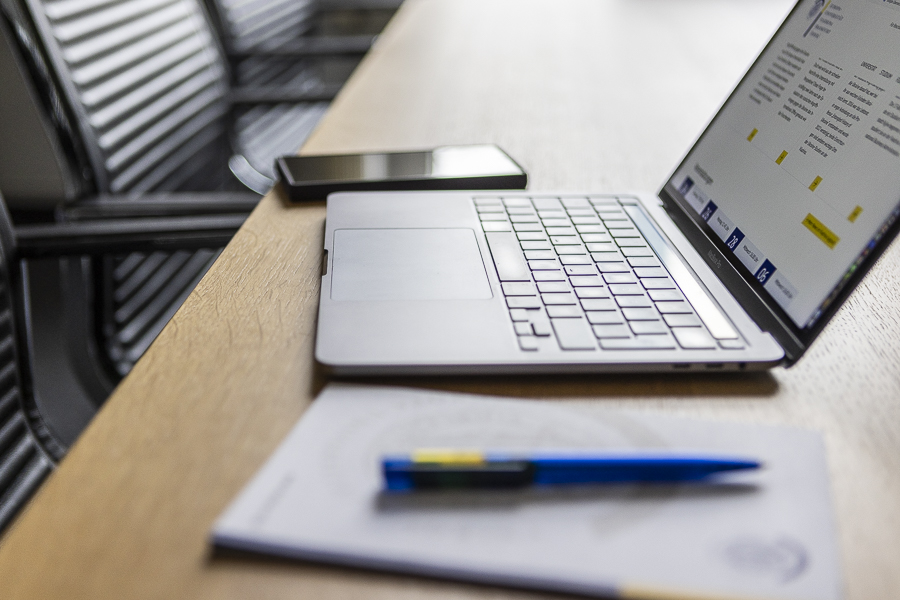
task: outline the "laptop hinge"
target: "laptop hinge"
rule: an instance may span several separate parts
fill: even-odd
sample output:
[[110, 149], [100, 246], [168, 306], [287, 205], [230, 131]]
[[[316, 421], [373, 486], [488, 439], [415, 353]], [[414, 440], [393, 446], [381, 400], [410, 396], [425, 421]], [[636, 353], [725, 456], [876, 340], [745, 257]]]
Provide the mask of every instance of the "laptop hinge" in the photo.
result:
[[737, 269], [671, 197], [667, 190], [663, 188], [659, 196], [667, 213], [682, 233], [740, 305], [760, 329], [772, 335], [786, 353], [784, 363], [789, 366], [796, 362], [809, 347], [793, 333], [792, 327], [776, 314], [742, 276]]

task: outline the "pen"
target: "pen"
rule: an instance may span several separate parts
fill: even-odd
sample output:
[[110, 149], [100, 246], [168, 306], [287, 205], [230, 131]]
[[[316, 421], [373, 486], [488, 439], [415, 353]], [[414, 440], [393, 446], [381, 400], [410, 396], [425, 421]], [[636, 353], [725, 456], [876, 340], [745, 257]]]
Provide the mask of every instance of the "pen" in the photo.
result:
[[655, 483], [701, 481], [715, 474], [729, 471], [755, 469], [762, 465], [759, 461], [746, 458], [682, 454], [612, 454], [540, 453], [532, 454], [492, 453], [473, 450], [417, 450], [408, 455], [386, 456], [382, 461], [385, 486], [388, 491], [407, 491], [421, 489], [497, 489], [536, 486], [609, 483]]

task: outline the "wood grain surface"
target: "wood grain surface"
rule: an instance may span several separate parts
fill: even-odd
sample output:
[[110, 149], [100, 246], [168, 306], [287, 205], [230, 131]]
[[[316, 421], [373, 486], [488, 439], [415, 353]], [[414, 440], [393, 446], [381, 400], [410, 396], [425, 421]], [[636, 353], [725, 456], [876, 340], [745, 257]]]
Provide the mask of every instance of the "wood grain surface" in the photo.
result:
[[[0, 545], [0, 598], [82, 598], [290, 598], [493, 599], [553, 597], [543, 594], [315, 565], [214, 554], [208, 542], [209, 526], [285, 435], [326, 381], [312, 356], [325, 206], [288, 207], [275, 191], [263, 201], [168, 326], [122, 384]], [[526, 167], [533, 189], [612, 191], [658, 188], [791, 6], [790, 0], [562, 0], [422, 0], [406, 3], [351, 80], [302, 152], [309, 153], [419, 148], [452, 143], [497, 142]], [[756, 375], [694, 375], [391, 379], [388, 383], [513, 396], [534, 397], [717, 419], [798, 425], [822, 432], [826, 443], [847, 594], [852, 600], [900, 598], [900, 305], [900, 246], [892, 247], [797, 366]]]

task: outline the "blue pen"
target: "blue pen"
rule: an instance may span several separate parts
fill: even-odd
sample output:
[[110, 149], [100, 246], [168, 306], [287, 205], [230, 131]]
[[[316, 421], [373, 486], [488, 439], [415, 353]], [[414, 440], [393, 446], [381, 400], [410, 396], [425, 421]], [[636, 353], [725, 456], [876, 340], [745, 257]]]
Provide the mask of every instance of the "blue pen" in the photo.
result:
[[761, 462], [751, 459], [702, 455], [636, 454], [569, 454], [555, 453], [520, 455], [509, 453], [489, 453], [473, 450], [417, 450], [408, 455], [384, 457], [382, 464], [387, 491], [408, 491], [420, 489], [496, 489], [556, 485], [614, 483], [655, 483], [701, 481], [722, 472], [760, 468]]

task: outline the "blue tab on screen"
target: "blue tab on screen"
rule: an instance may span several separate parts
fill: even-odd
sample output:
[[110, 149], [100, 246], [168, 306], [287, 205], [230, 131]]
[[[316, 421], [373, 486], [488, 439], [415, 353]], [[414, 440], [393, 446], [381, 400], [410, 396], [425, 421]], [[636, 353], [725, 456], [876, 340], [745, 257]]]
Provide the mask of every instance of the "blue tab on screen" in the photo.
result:
[[717, 209], [717, 205], [710, 200], [701, 212], [700, 215], [703, 220], [708, 222]]
[[689, 177], [685, 177], [685, 178], [678, 190], [683, 196], [687, 196], [694, 184], [693, 180]]
[[726, 244], [730, 250], [734, 251], [743, 239], [745, 236], [742, 231], [738, 228], [734, 228], [731, 234], [726, 241]]
[[767, 259], [766, 259], [758, 270], [754, 276], [760, 283], [765, 284], [770, 277], [775, 273], [776, 269], [772, 263]]

